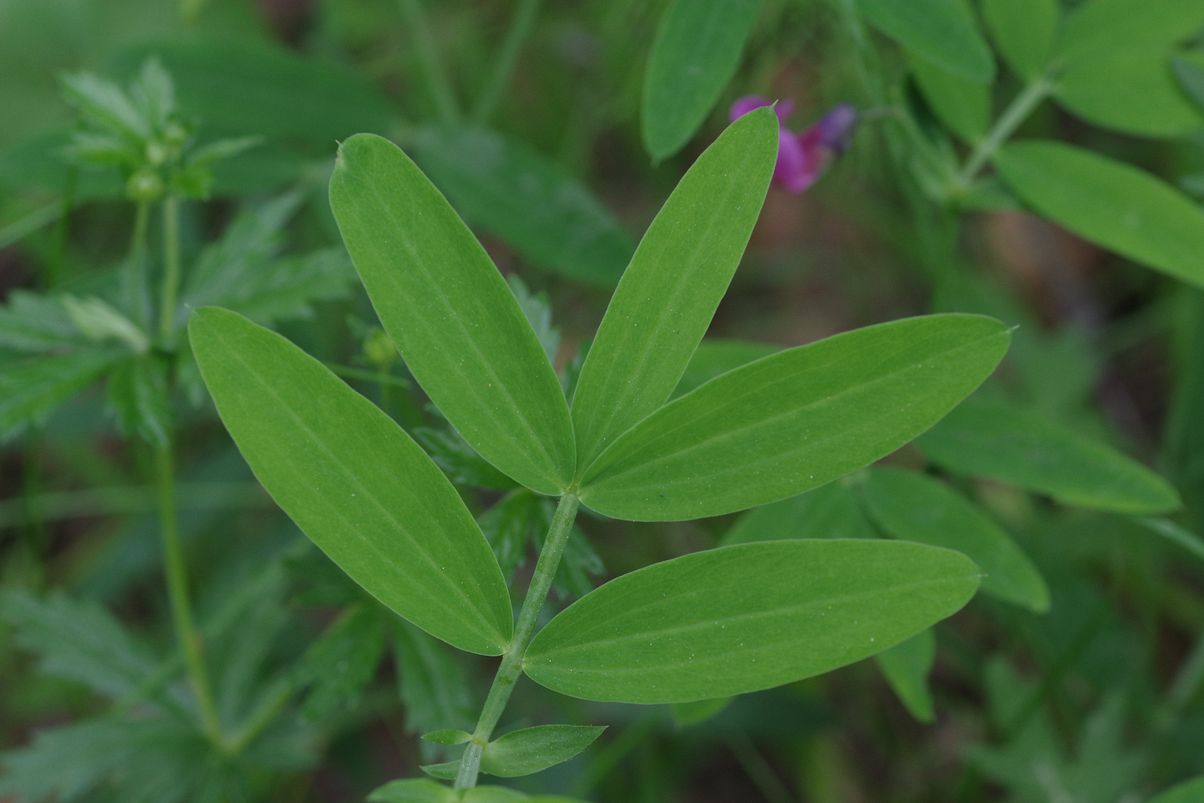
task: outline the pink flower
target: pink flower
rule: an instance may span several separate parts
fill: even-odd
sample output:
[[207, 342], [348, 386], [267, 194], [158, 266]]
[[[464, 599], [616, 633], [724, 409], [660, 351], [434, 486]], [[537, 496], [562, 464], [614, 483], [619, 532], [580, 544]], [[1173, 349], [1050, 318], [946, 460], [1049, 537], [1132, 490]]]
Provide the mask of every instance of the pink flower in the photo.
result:
[[[817, 180], [832, 159], [847, 148], [857, 121], [857, 111], [849, 104], [838, 104], [812, 126], [797, 134], [786, 128], [786, 120], [794, 109], [794, 102], [787, 100], [778, 103], [775, 108], [779, 121], [779, 150], [773, 180], [788, 191], [796, 194], [804, 192]], [[731, 107], [730, 118], [734, 120], [757, 108], [772, 105], [768, 99], [756, 96], [747, 96], [737, 100]]]

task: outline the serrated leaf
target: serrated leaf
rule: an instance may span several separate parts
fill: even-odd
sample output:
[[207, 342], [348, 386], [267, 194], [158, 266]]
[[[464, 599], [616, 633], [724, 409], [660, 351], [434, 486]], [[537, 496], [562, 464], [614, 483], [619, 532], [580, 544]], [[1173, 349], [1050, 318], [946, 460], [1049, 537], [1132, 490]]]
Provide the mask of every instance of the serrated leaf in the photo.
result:
[[78, 351], [13, 360], [0, 365], [0, 439], [16, 434], [28, 426], [44, 421], [54, 409], [128, 355], [117, 351], [83, 349]]
[[954, 411], [936, 427], [917, 441], [917, 445], [930, 460], [952, 471], [999, 480], [1052, 497], [1068, 505], [1127, 513], [1158, 513], [1176, 509], [1181, 503], [1175, 490], [1158, 475], [1105, 444], [1082, 435], [1054, 421], [998, 401], [974, 398]]
[[469, 680], [462, 666], [442, 643], [404, 622], [395, 627], [394, 658], [398, 673], [399, 693], [404, 706], [406, 729], [410, 732], [421, 732], [451, 725], [469, 727], [473, 726], [479, 703], [473, 697]]
[[555, 691], [582, 699], [636, 703], [688, 702], [760, 690], [830, 671], [891, 647], [957, 611], [971, 598], [980, 580], [976, 566], [959, 553], [905, 542], [854, 539], [850, 541], [785, 541], [739, 545], [696, 553], [641, 569], [607, 583], [560, 613], [531, 641], [523, 669], [535, 681]]
[[0, 613], [13, 629], [15, 643], [23, 649], [35, 653], [42, 673], [80, 683], [107, 697], [116, 699], [132, 692], [156, 669], [157, 663], [153, 655], [104, 609], [94, 603], [74, 600], [59, 591], [41, 599], [26, 592], [13, 589], [0, 594]]
[[553, 161], [524, 144], [487, 129], [419, 127], [414, 138], [416, 159], [469, 222], [504, 240], [539, 267], [584, 284], [605, 289], [614, 288], [631, 253], [631, 240], [616, 218], [590, 190]]
[[1049, 591], [1044, 580], [1034, 565], [1006, 532], [984, 511], [942, 483], [916, 472], [893, 468], [876, 468], [869, 471], [860, 489], [871, 515], [885, 531], [897, 538], [960, 551], [973, 560], [983, 571], [982, 592], [1039, 613], [1049, 609]]
[[9, 296], [6, 304], [0, 307], [0, 350], [9, 350], [27, 353], [37, 353], [79, 348], [87, 342], [67, 313], [60, 296], [48, 296], [22, 290], [14, 290]]
[[984, 19], [998, 50], [1011, 69], [1021, 78], [1032, 80], [1041, 75], [1047, 67], [1058, 26], [1060, 15], [1058, 0], [984, 0], [981, 7]]
[[170, 437], [170, 410], [167, 383], [167, 367], [156, 355], [127, 360], [119, 365], [110, 373], [107, 388], [107, 402], [118, 423], [119, 430], [126, 436], [135, 436], [153, 445], [165, 445]]
[[560, 330], [554, 326], [550, 301], [546, 293], [533, 293], [518, 275], [513, 274], [507, 277], [507, 282], [526, 318], [534, 331], [550, 362], [555, 365], [561, 341]]
[[686, 173], [647, 230], [613, 296], [578, 378], [571, 407], [577, 438], [578, 476], [587, 473], [595, 458], [624, 431], [662, 405], [680, 380], [735, 272], [758, 217], [774, 169], [778, 124], [772, 109], [756, 110], [732, 123]]
[[412, 432], [415, 439], [453, 483], [457, 485], [490, 490], [507, 491], [515, 488], [515, 482], [478, 455], [453, 428], [417, 427]]
[[383, 138], [361, 134], [343, 142], [330, 185], [331, 204], [343, 238], [377, 312], [415, 378], [456, 429], [479, 454], [510, 477], [540, 493], [558, 494], [570, 484], [575, 463], [572, 423], [558, 378], [501, 274], [446, 200], [401, 150]]
[[354, 707], [362, 691], [375, 675], [385, 648], [386, 624], [378, 612], [365, 605], [356, 605], [343, 612], [310, 646], [290, 671], [292, 683], [299, 687], [310, 687], [301, 709], [303, 713], [311, 721], [320, 721], [341, 708]]
[[827, 484], [806, 493], [754, 509], [742, 514], [722, 538], [722, 545], [794, 538], [866, 538], [877, 537], [873, 527], [866, 518], [853, 491], [846, 485], [846, 481]]
[[451, 788], [425, 779], [404, 779], [390, 782], [372, 791], [367, 798], [368, 803], [456, 803], [458, 795]]
[[1082, 237], [1150, 267], [1198, 287], [1204, 287], [1204, 263], [1198, 256], [1204, 252], [1204, 213], [1198, 205], [1161, 180], [1138, 169], [1086, 150], [1056, 142], [1028, 141], [1008, 145], [996, 156], [996, 164], [1007, 184], [1031, 207]]
[[110, 341], [124, 345], [133, 352], [139, 354], [145, 353], [149, 347], [149, 340], [145, 332], [125, 315], [106, 301], [98, 297], [79, 298], [72, 296], [62, 296], [63, 306], [75, 327], [87, 340], [102, 343]]
[[1168, 62], [1173, 45], [1195, 34], [1204, 23], [1204, 6], [1194, 0], [1167, 0], [1150, 6], [1138, 0], [1096, 0], [1080, 5], [1066, 17], [1055, 49], [1062, 66], [1055, 87], [1056, 98], [1075, 113], [1096, 124], [1143, 136], [1175, 136], [1204, 127], [1204, 112], [1190, 103], [1177, 84]]
[[644, 145], [654, 161], [659, 161], [678, 151], [699, 128], [736, 72], [746, 42], [758, 16], [761, 0], [717, 0], [700, 4], [691, 0], [674, 0], [662, 14], [652, 47], [644, 80], [641, 113], [641, 129]]
[[827, 483], [892, 452], [933, 425], [991, 374], [1006, 350], [1010, 334], [997, 320], [975, 315], [933, 315], [867, 327], [773, 355], [730, 372], [661, 408], [619, 437], [583, 477], [580, 493], [582, 503], [603, 515], [634, 520], [683, 520], [733, 512], [786, 498]]
[[478, 518], [478, 523], [494, 551], [504, 577], [509, 583], [516, 569], [523, 564], [538, 529], [546, 528], [550, 521], [543, 511], [541, 500], [528, 491], [520, 490], [509, 493]]
[[990, 51], [979, 32], [972, 12], [963, 0], [914, 0], [902, 4], [894, 0], [857, 0], [857, 5], [862, 15], [877, 29], [910, 50], [922, 54], [933, 63], [966, 79], [986, 84], [993, 79], [995, 70]]
[[893, 691], [911, 715], [921, 722], [930, 723], [935, 720], [934, 705], [927, 679], [934, 665], [936, 644], [933, 631], [929, 629], [875, 656], [880, 669]]
[[422, 451], [391, 419], [289, 341], [229, 311], [208, 307], [193, 314], [189, 326], [190, 339], [201, 373], [223, 420], [259, 481], [305, 533], [356, 582], [394, 612], [461, 649], [488, 655], [501, 654], [509, 641], [512, 624], [509, 596], [491, 551], [455, 489]]
[[150, 136], [151, 131], [147, 121], [123, 90], [116, 84], [91, 73], [77, 73], [63, 77], [64, 94], [69, 103], [78, 109], [85, 124], [112, 132], [131, 142], [142, 142]]

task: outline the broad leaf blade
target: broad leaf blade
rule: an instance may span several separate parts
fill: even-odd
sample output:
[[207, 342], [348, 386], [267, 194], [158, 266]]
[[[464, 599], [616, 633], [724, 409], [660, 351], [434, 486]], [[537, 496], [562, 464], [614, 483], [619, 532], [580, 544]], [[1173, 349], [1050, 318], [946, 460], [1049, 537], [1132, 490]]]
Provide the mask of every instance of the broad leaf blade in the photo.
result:
[[922, 54], [933, 63], [968, 80], [987, 84], [994, 78], [994, 63], [989, 49], [977, 29], [973, 14], [964, 0], [911, 0], [905, 3], [894, 0], [856, 0], [860, 11], [874, 27], [912, 51]]
[[572, 424], [558, 378], [510, 289], [479, 243], [440, 193], [404, 153], [389, 141], [373, 135], [356, 135], [342, 144], [330, 185], [330, 200], [342, 236], [382, 323], [426, 393], [476, 452], [517, 481], [541, 493], [557, 494], [570, 484], [575, 464]]
[[935, 65], [919, 54], [909, 53], [909, 63], [917, 85], [933, 112], [943, 125], [966, 142], [973, 144], [979, 142], [987, 133], [991, 111], [991, 90], [989, 86], [971, 81]]
[[1030, 560], [1002, 528], [983, 511], [942, 483], [915, 472], [892, 468], [877, 468], [870, 471], [861, 489], [871, 515], [888, 533], [897, 538], [956, 550], [968, 555], [983, 571], [982, 592], [1036, 612], [1043, 612], [1049, 609], [1049, 591], [1042, 577]]
[[985, 22], [1002, 57], [1016, 74], [1025, 79], [1032, 80], [1040, 76], [1047, 67], [1059, 22], [1060, 12], [1058, 0], [983, 0], [982, 9]]
[[1066, 144], [1034, 141], [1009, 144], [996, 158], [996, 164], [1007, 183], [1028, 205], [1080, 236], [1169, 275], [1199, 287], [1204, 287], [1204, 213], [1195, 203], [1159, 179], [1133, 167]]
[[953, 471], [1007, 482], [1075, 506], [1127, 513], [1161, 513], [1176, 509], [1181, 503], [1175, 490], [1158, 475], [1108, 446], [1050, 420], [997, 401], [974, 399], [958, 408], [916, 444], [935, 463]]
[[578, 467], [582, 471], [615, 437], [665, 402], [683, 374], [734, 274], [758, 217], [774, 167], [777, 144], [777, 121], [772, 109], [759, 109], [735, 121], [699, 158], [682, 179], [646, 232], [617, 288], [583, 366], [574, 395], [572, 412], [577, 434]]
[[631, 240], [612, 213], [583, 184], [565, 173], [562, 167], [522, 143], [508, 139], [497, 132], [480, 129], [422, 127], [416, 133], [414, 144], [416, 157], [422, 167], [468, 221], [503, 239], [538, 266], [584, 284], [607, 289], [613, 288], [632, 252]]
[[482, 754], [481, 771], [499, 777], [518, 777], [535, 773], [569, 760], [585, 749], [597, 739], [606, 728], [601, 726], [554, 725], [546, 725], [526, 728], [508, 733], [489, 743]]
[[452, 485], [413, 441], [386, 415], [287, 340], [231, 312], [209, 307], [192, 315], [189, 335], [203, 377], [227, 427], [259, 481], [302, 530], [358, 584], [392, 610], [428, 632], [472, 653], [499, 655], [509, 641], [512, 615], [508, 595], [493, 553]]
[[641, 129], [645, 147], [656, 162], [679, 150], [700, 126], [735, 73], [746, 41], [756, 20], [761, 0], [714, 0], [710, 3], [691, 0], [674, 0], [662, 16], [652, 48], [645, 77], [641, 113]]
[[582, 482], [581, 501], [600, 514], [634, 520], [679, 520], [724, 514], [787, 498], [827, 483], [892, 452], [933, 425], [987, 377], [1005, 353], [1010, 335], [999, 321], [976, 315], [933, 315], [869, 327], [779, 353], [728, 373], [658, 410], [620, 437], [595, 463]]
[[458, 796], [450, 787], [425, 779], [405, 779], [390, 782], [372, 791], [367, 798], [368, 803], [455, 803]]
[[978, 585], [979, 571], [966, 557], [951, 551], [903, 542], [875, 540], [787, 541], [739, 545], [696, 553], [648, 567], [611, 581], [564, 610], [536, 636], [527, 653], [524, 669], [533, 680], [555, 691], [583, 699], [635, 703], [688, 702], [765, 689], [836, 669], [891, 647], [957, 611], [970, 599]]

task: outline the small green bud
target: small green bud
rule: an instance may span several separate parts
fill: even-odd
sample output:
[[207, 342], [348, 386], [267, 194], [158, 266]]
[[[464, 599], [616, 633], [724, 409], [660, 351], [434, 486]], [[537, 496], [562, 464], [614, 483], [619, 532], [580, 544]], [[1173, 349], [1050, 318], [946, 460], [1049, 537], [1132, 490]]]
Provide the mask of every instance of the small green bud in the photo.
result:
[[163, 165], [171, 156], [170, 149], [163, 143], [153, 140], [147, 143], [145, 151], [146, 160], [152, 166], [157, 167]]
[[183, 147], [189, 136], [188, 130], [178, 122], [172, 120], [165, 128], [163, 134], [163, 139], [166, 146], [177, 150]]
[[378, 328], [376, 328], [369, 332], [364, 341], [363, 351], [369, 362], [376, 366], [383, 367], [392, 363], [398, 355], [395, 345], [387, 333]]
[[138, 202], [152, 202], [158, 200], [164, 192], [164, 182], [157, 172], [148, 168], [143, 168], [133, 173], [126, 182], [126, 195], [130, 200]]

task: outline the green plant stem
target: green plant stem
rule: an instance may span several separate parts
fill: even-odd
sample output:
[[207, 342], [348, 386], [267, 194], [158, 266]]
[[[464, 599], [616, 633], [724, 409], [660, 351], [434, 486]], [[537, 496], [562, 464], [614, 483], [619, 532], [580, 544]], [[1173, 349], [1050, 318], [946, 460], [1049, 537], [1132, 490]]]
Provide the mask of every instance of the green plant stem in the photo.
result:
[[488, 742], [506, 706], [521, 672], [525, 654], [572, 530], [579, 503], [574, 493], [566, 493], [559, 501], [538, 559], [526, 597], [521, 607], [511, 643], [503, 657], [488, 694], [472, 737], [463, 754], [455, 783], [455, 789], [467, 789], [476, 786], [483, 749]]
[[134, 225], [128, 259], [126, 281], [130, 313], [134, 322], [141, 326], [146, 327], [145, 291], [147, 284], [146, 278], [145, 261], [149, 211], [149, 204], [143, 200], [136, 204]]
[[1049, 94], [1053, 86], [1046, 78], [1039, 78], [1025, 88], [1004, 111], [997, 120], [993, 128], [971, 153], [957, 178], [957, 190], [966, 189], [980, 171], [1032, 112]]
[[795, 799], [753, 742], [742, 732], [729, 739], [729, 746], [740, 765], [766, 801], [770, 803], [794, 803]]
[[163, 276], [159, 320], [160, 338], [166, 345], [174, 335], [176, 320], [176, 309], [181, 276], [179, 230], [179, 202], [177, 197], [169, 194], [163, 201], [164, 272]]
[[517, 58], [532, 30], [540, 8], [541, 0], [518, 0], [517, 6], [489, 76], [488, 82], [478, 99], [473, 112], [474, 122], [482, 123], [488, 120], [495, 110], [510, 80]]
[[172, 445], [168, 443], [155, 448], [155, 471], [159, 508], [164, 567], [172, 619], [177, 638], [182, 650], [190, 679], [196, 697], [204, 731], [213, 744], [224, 750], [224, 739], [202, 656], [200, 636], [195, 626], [189, 600], [187, 576], [179, 534], [174, 482], [174, 458]]
[[401, 11], [406, 23], [411, 30], [410, 40], [417, 56], [419, 70], [429, 96], [436, 108], [440, 120], [444, 123], [457, 123], [461, 116], [448, 74], [433, 45], [435, 40], [431, 33], [426, 17], [419, 0], [399, 0]]

